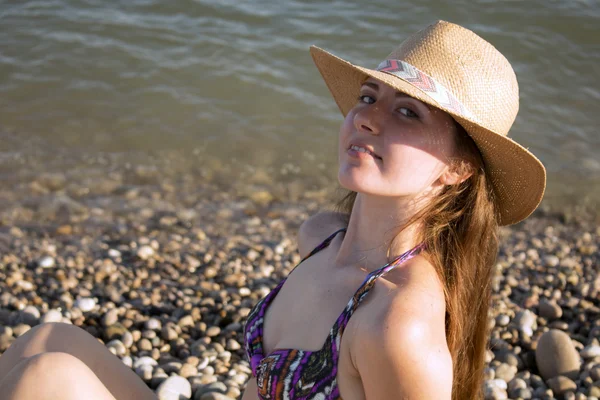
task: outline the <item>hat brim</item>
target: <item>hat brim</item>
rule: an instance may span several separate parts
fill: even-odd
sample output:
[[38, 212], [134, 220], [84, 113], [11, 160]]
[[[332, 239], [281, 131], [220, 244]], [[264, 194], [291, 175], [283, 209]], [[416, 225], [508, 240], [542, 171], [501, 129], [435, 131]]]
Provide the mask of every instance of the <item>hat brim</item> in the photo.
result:
[[486, 171], [494, 189], [498, 215], [500, 225], [509, 225], [517, 223], [528, 217], [539, 205], [544, 195], [546, 183], [546, 172], [542, 163], [529, 151], [509, 138], [482, 126], [476, 121], [461, 115], [441, 105], [424, 91], [399, 77], [388, 73], [361, 67], [340, 58], [316, 46], [311, 46], [310, 53], [327, 86], [344, 116], [356, 105], [362, 83], [369, 77], [377, 79], [399, 91], [444, 111], [451, 115], [466, 131], [474, 141], [480, 151]]

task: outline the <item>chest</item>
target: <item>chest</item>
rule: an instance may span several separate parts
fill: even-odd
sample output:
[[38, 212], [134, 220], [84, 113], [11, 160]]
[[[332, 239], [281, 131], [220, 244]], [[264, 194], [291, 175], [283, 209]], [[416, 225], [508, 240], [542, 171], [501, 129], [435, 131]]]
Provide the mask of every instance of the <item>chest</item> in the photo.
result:
[[358, 288], [364, 280], [365, 274], [353, 272], [334, 270], [320, 264], [327, 261], [325, 257], [315, 257], [299, 265], [287, 279], [277, 294], [266, 309], [263, 328], [263, 347], [267, 355], [275, 349], [299, 349], [309, 351], [316, 351], [322, 348], [326, 340]]

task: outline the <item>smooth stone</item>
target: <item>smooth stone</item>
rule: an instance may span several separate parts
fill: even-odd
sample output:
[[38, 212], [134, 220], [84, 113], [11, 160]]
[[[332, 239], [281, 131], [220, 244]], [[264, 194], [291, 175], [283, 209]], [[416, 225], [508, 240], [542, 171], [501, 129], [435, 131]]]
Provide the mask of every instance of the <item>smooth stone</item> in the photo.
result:
[[129, 356], [123, 356], [121, 360], [122, 362], [130, 368], [133, 368], [133, 361], [131, 357]]
[[191, 385], [188, 380], [180, 376], [171, 376], [165, 380], [160, 384], [156, 390], [156, 394], [159, 400], [177, 400], [190, 399], [192, 395], [192, 390]]
[[530, 337], [532, 336], [535, 329], [537, 329], [536, 315], [529, 310], [524, 310], [517, 312], [513, 321], [522, 333]]
[[48, 323], [61, 322], [63, 317], [61, 312], [55, 309], [51, 309], [46, 312], [46, 313], [42, 318], [41, 322], [44, 323]]
[[187, 315], [183, 317], [178, 321], [178, 326], [183, 327], [181, 328], [194, 326], [194, 324], [195, 324], [192, 316], [191, 315]]
[[145, 329], [150, 330], [160, 330], [162, 327], [161, 321], [159, 319], [155, 318], [150, 318], [145, 324]]
[[541, 376], [546, 380], [550, 379], [559, 375], [564, 375], [571, 378], [576, 379], [580, 368], [580, 359], [571, 339], [567, 334], [561, 331], [552, 329], [546, 332], [539, 338], [535, 352], [536, 363]]
[[186, 363], [181, 368], [179, 372], [179, 375], [185, 378], [188, 378], [197, 374], [198, 374], [198, 369], [195, 367], [191, 365]]
[[133, 336], [131, 332], [128, 331], [124, 332], [120, 339], [126, 348], [131, 348], [134, 342]]
[[149, 381], [152, 377], [153, 367], [150, 365], [141, 365], [140, 367], [136, 368], [135, 367], [135, 372], [145, 381]]
[[553, 255], [549, 255], [544, 258], [544, 261], [547, 266], [554, 267], [558, 266], [560, 262], [560, 260], [557, 256]]
[[138, 348], [143, 351], [151, 351], [153, 347], [151, 341], [145, 338], [142, 338], [138, 343]]
[[229, 350], [234, 351], [241, 349], [241, 345], [237, 341], [233, 339], [229, 339], [227, 342], [227, 346], [225, 347]]
[[552, 378], [547, 381], [548, 385], [553, 392], [555, 394], [560, 396], [564, 394], [568, 391], [574, 391], [578, 388], [574, 381], [564, 376], [557, 376]]
[[219, 327], [215, 326], [210, 326], [206, 332], [206, 336], [211, 337], [212, 337], [216, 336], [220, 334], [221, 330]]
[[510, 321], [510, 317], [509, 316], [504, 314], [501, 314], [497, 316], [495, 321], [497, 326], [503, 327], [508, 325]]
[[149, 365], [149, 366], [153, 367], [158, 365], [157, 361], [152, 358], [148, 356], [143, 356], [134, 361], [133, 365], [134, 369], [140, 368], [141, 367], [145, 365]]
[[117, 322], [118, 322], [118, 310], [116, 309], [111, 309], [104, 314], [102, 318], [102, 322], [105, 327], [111, 326]]
[[496, 379], [500, 379], [506, 382], [508, 382], [512, 380], [515, 376], [517, 372], [517, 367], [515, 366], [502, 363], [496, 368], [495, 373], [495, 377]]
[[580, 355], [585, 359], [589, 359], [597, 357], [600, 357], [600, 346], [598, 345], [590, 345], [581, 350]]
[[125, 328], [122, 324], [118, 323], [115, 323], [105, 328], [104, 332], [104, 336], [105, 336], [107, 340], [117, 339], [121, 339], [126, 332], [128, 332], [127, 328]]
[[80, 298], [74, 301], [74, 307], [78, 307], [81, 311], [86, 312], [92, 311], [96, 305], [96, 301], [92, 298], [86, 297], [88, 298]]
[[116, 339], [111, 341], [106, 344], [106, 347], [110, 349], [110, 348], [114, 349], [115, 353], [117, 356], [121, 356], [125, 355], [127, 350], [125, 346], [120, 340]]
[[551, 320], [557, 319], [561, 317], [563, 313], [562, 308], [555, 302], [544, 299], [539, 301], [539, 313], [541, 317]]
[[509, 392], [519, 390], [517, 389], [527, 388], [527, 384], [524, 379], [519, 378], [515, 378], [509, 382], [508, 385], [508, 390]]
[[502, 363], [503, 363], [517, 367], [522, 363], [518, 356], [515, 354], [510, 350], [499, 350], [495, 355], [494, 359]]
[[49, 256], [45, 256], [38, 260], [38, 264], [40, 267], [45, 269], [52, 268], [55, 266], [55, 259]]
[[528, 400], [532, 399], [533, 397], [532, 391], [528, 388], [519, 388], [512, 392], [509, 392], [509, 398], [513, 399], [517, 399]]
[[161, 331], [161, 336], [163, 340], [169, 341], [177, 339], [178, 337], [176, 330], [171, 327], [163, 327]]
[[30, 326], [34, 326], [38, 324], [40, 317], [40, 312], [36, 307], [32, 306], [26, 306], [20, 313], [20, 321]]
[[503, 382], [505, 386], [507, 383], [501, 380], [497, 380], [498, 382], [495, 380], [491, 380], [489, 381], [485, 381], [484, 389], [485, 399], [488, 400], [505, 400], [509, 398], [507, 394], [506, 389], [498, 385], [502, 385], [499, 382]]
[[200, 370], [200, 371], [205, 369], [208, 365], [210, 361], [208, 357], [204, 357], [202, 358], [201, 358], [198, 365], [197, 364], [197, 369]]
[[600, 381], [600, 365], [598, 365], [589, 370], [589, 374], [593, 381]]
[[145, 246], [140, 247], [137, 252], [137, 256], [141, 259], [143, 260], [147, 260], [154, 255], [155, 252], [153, 248], [149, 246], [145, 245]]

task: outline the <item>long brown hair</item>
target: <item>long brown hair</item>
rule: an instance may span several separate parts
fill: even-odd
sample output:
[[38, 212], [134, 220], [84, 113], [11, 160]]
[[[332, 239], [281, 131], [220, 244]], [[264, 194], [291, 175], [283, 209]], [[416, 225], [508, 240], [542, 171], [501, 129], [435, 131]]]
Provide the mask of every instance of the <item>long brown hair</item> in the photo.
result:
[[[453, 361], [453, 378], [452, 399], [459, 400], [482, 399], [484, 359], [488, 338], [488, 310], [490, 306], [492, 272], [498, 250], [498, 218], [494, 203], [493, 189], [484, 171], [483, 162], [475, 143], [457, 123], [456, 145], [458, 153], [452, 164], [459, 172], [472, 172], [471, 176], [460, 184], [446, 186], [431, 202], [408, 222], [402, 229], [416, 222], [421, 223], [422, 228], [418, 234], [420, 242], [424, 242], [427, 250], [425, 254], [436, 270], [444, 287], [446, 307], [446, 339]], [[349, 216], [356, 198], [356, 192], [349, 192], [337, 204], [337, 210]]]

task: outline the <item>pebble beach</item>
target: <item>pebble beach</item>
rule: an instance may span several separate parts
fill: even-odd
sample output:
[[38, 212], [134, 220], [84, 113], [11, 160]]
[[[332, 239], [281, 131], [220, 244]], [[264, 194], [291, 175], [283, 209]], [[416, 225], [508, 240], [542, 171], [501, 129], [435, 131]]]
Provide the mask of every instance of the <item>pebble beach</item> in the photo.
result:
[[[178, 154], [149, 154], [137, 159], [81, 155], [75, 167], [54, 169], [32, 157], [3, 160], [0, 171], [6, 178], [0, 195], [0, 353], [31, 328], [43, 322], [64, 322], [81, 327], [97, 338], [151, 387], [161, 399], [225, 400], [239, 399], [252, 372], [242, 350], [243, 323], [253, 305], [274, 287], [300, 260], [295, 238], [298, 227], [309, 216], [332, 205], [339, 192], [326, 178], [303, 177], [288, 166], [276, 171], [251, 169], [237, 172], [234, 163], [225, 164], [202, 154], [191, 154], [203, 163], [183, 159]], [[501, 249], [497, 260], [490, 313], [490, 348], [486, 355], [484, 390], [486, 399], [600, 399], [600, 227], [596, 216], [582, 212], [555, 212], [543, 207], [525, 222], [501, 230]]]

